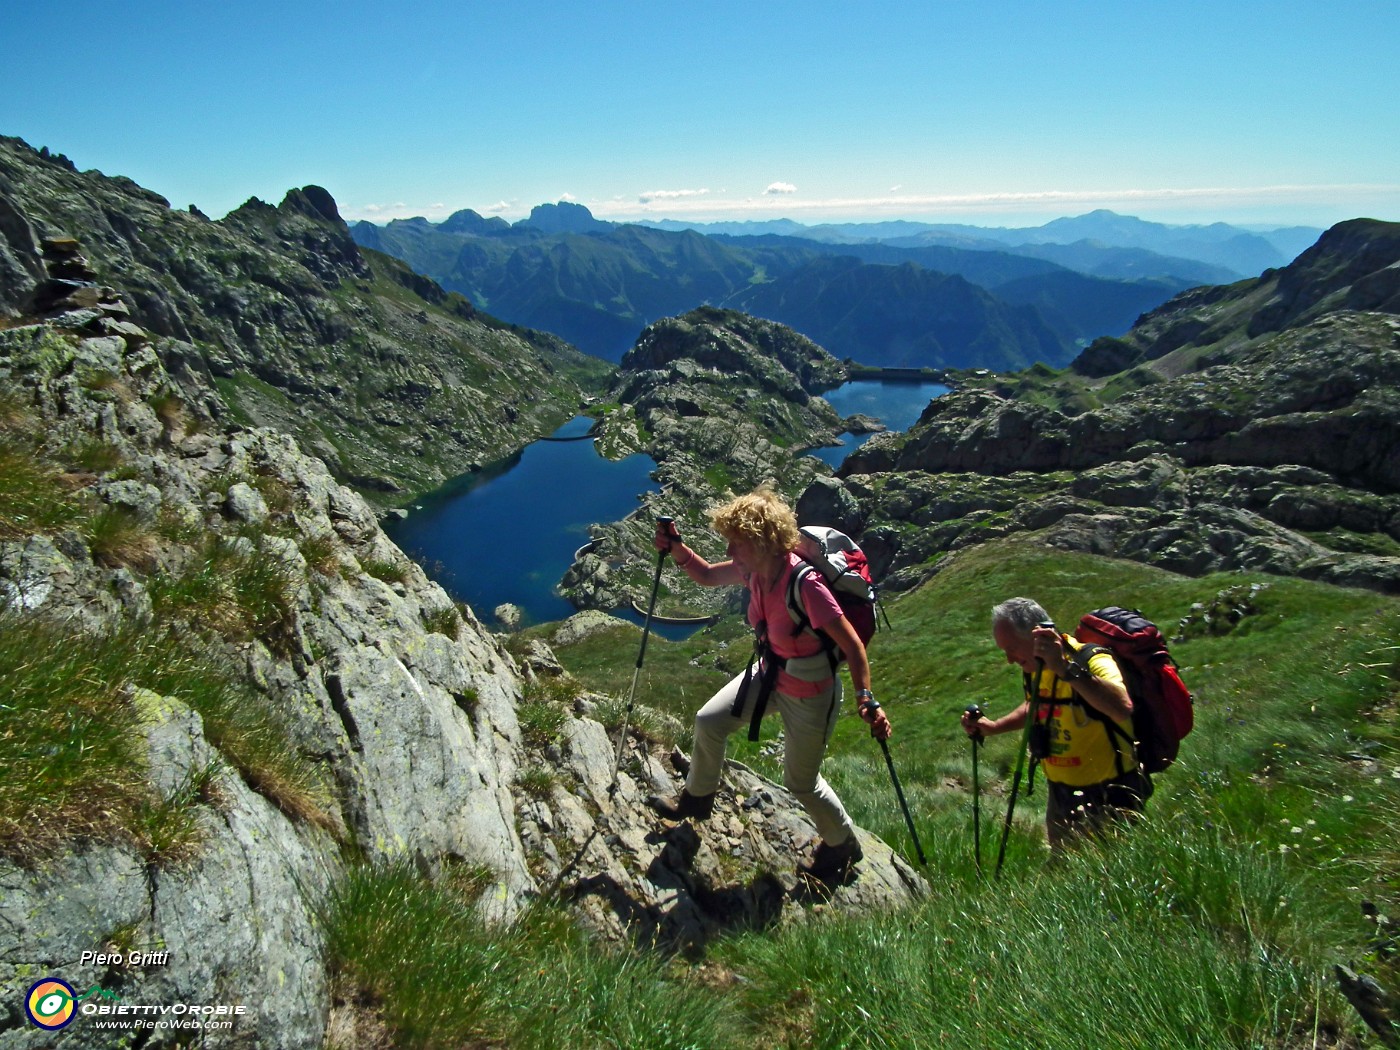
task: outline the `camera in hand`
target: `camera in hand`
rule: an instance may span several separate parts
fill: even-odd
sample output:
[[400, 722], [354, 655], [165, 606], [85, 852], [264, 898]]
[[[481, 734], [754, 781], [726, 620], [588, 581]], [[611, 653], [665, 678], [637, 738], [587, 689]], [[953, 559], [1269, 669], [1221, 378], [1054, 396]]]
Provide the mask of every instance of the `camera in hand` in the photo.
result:
[[1050, 753], [1051, 732], [1049, 724], [1044, 722], [1035, 722], [1030, 728], [1028, 738], [1028, 747], [1030, 756], [1037, 760], [1043, 760], [1049, 757]]

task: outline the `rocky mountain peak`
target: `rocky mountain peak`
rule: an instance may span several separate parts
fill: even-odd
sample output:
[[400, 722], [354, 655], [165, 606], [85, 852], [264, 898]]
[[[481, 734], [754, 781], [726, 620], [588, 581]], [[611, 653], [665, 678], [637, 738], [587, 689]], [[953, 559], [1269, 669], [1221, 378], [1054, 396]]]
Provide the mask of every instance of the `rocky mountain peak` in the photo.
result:
[[682, 360], [729, 375], [744, 376], [758, 380], [775, 394], [805, 400], [806, 393], [835, 386], [845, 377], [845, 367], [816, 343], [785, 326], [731, 310], [704, 306], [679, 317], [666, 318], [646, 327], [621, 362], [622, 372], [669, 369]]
[[1249, 327], [1252, 335], [1279, 330], [1332, 309], [1376, 310], [1393, 313], [1400, 312], [1400, 223], [1387, 223], [1363, 218], [1341, 223], [1327, 230], [1314, 246], [1301, 254], [1293, 263], [1278, 272], [1275, 299], [1262, 309]]
[[191, 367], [219, 378], [227, 410], [240, 420], [293, 432], [342, 479], [372, 493], [422, 491], [513, 451], [566, 418], [577, 404], [578, 388], [568, 373], [588, 366], [580, 354], [556, 340], [503, 325], [394, 260], [359, 251], [329, 192], [315, 185], [292, 189], [277, 207], [253, 197], [218, 222], [181, 210], [125, 180], [47, 160], [19, 140], [0, 138], [0, 316], [35, 314], [34, 298], [46, 276], [40, 242], [66, 238], [79, 242], [93, 285], [111, 289], [143, 330], [182, 341], [181, 355]]
[[487, 218], [471, 209], [462, 209], [454, 213], [437, 225], [437, 229], [442, 232], [475, 235], [486, 235], [509, 232], [510, 224], [498, 216]]
[[297, 211], [312, 218], [319, 218], [338, 226], [344, 225], [335, 200], [329, 192], [320, 186], [309, 185], [304, 188], [289, 190], [279, 207], [283, 210]]
[[547, 233], [585, 233], [593, 231], [610, 229], [613, 224], [595, 219], [591, 212], [586, 206], [566, 201], [561, 201], [556, 204], [542, 204], [534, 207], [529, 217], [520, 224], [535, 228]]

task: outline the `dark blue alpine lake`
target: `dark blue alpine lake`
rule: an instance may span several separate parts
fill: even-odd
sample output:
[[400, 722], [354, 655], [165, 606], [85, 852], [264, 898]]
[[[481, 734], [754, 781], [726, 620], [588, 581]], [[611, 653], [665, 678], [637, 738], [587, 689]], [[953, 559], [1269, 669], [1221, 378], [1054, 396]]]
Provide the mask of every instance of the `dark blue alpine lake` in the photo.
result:
[[[615, 462], [598, 455], [591, 440], [557, 440], [585, 437], [593, 421], [581, 415], [558, 429], [550, 440], [535, 441], [517, 456], [456, 480], [421, 500], [406, 519], [387, 521], [384, 531], [456, 599], [468, 603], [484, 622], [491, 624], [494, 608], [506, 602], [519, 606], [527, 625], [563, 619], [576, 610], [554, 590], [570, 565], [577, 549], [590, 540], [589, 525], [620, 520], [637, 508], [641, 494], [658, 490], [650, 475], [656, 463], [641, 453]], [[860, 412], [880, 419], [892, 430], [905, 429], [914, 422], [931, 399], [947, 392], [948, 387], [925, 381], [856, 380], [823, 395], [843, 417]], [[848, 434], [842, 447], [810, 450], [833, 467], [869, 436]], [[618, 614], [640, 621], [627, 610]]]
[[[554, 589], [571, 564], [575, 551], [589, 540], [588, 525], [619, 520], [637, 508], [640, 494], [659, 488], [649, 477], [656, 463], [641, 453], [613, 463], [597, 453], [591, 440], [537, 440], [512, 459], [460, 479], [425, 498], [405, 519], [386, 523], [385, 532], [456, 599], [467, 602], [488, 625], [498, 604], [509, 603], [519, 606], [528, 624], [563, 619], [577, 610]], [[585, 435], [593, 423], [588, 417], [576, 417], [551, 436], [558, 439]]]
[[[843, 418], [856, 414], [862, 414], [878, 418], [890, 431], [902, 431], [913, 425], [930, 401], [949, 392], [948, 386], [927, 380], [855, 380], [822, 395]], [[843, 435], [843, 445], [813, 449], [808, 452], [835, 468], [853, 451], [870, 438], [871, 434]]]

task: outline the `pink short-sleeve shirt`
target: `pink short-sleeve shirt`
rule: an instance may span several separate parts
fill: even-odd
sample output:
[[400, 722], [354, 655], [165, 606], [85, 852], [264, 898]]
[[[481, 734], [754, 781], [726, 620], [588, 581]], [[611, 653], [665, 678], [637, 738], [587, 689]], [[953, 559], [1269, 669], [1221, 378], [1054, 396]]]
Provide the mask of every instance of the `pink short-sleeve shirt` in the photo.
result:
[[[757, 589], [751, 576], [748, 581], [751, 597], [748, 610], [748, 623], [757, 629], [766, 622], [768, 641], [775, 654], [784, 658], [810, 656], [822, 651], [822, 641], [815, 633], [807, 631], [794, 632], [796, 627], [786, 605], [786, 595], [793, 571], [802, 561], [791, 551], [786, 557], [786, 566], [772, 586]], [[837, 601], [819, 572], [810, 572], [799, 583], [798, 596], [814, 629], [821, 629], [841, 618], [843, 613]], [[802, 681], [781, 670], [774, 688], [787, 695], [802, 698], [819, 695], [829, 688], [829, 679], [824, 682]]]

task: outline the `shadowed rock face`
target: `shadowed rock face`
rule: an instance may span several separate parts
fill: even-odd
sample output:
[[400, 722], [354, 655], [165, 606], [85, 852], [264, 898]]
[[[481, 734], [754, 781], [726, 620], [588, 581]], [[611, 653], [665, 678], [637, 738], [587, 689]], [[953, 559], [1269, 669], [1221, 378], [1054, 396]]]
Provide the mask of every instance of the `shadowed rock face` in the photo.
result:
[[1400, 590], [1400, 316], [1400, 226], [1360, 221], [1337, 226], [1288, 268], [1234, 287], [1189, 292], [1148, 317], [1122, 343], [1154, 356], [1152, 381], [1091, 411], [1074, 413], [985, 390], [968, 390], [935, 400], [908, 434], [874, 438], [846, 460], [839, 473], [873, 527], [866, 549], [894, 587], [910, 586], [927, 572], [917, 567], [938, 554], [1013, 532], [1039, 532], [1052, 544], [1146, 561], [1185, 573], [1250, 568], [1390, 591]]

